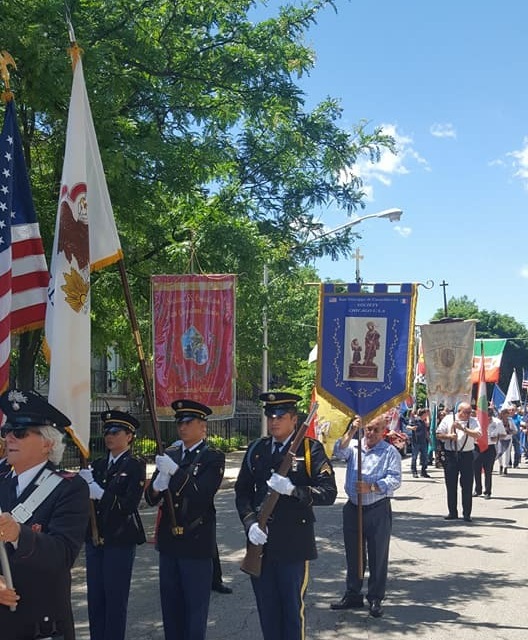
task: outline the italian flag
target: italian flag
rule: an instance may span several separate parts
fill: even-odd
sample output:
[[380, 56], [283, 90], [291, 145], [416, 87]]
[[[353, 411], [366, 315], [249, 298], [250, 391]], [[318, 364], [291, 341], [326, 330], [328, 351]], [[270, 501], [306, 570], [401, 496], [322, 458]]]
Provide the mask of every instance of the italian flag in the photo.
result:
[[472, 374], [472, 384], [479, 384], [480, 376], [480, 366], [483, 359], [484, 362], [484, 368], [485, 382], [499, 382], [500, 367], [502, 355], [506, 344], [506, 339], [484, 339], [475, 341]]

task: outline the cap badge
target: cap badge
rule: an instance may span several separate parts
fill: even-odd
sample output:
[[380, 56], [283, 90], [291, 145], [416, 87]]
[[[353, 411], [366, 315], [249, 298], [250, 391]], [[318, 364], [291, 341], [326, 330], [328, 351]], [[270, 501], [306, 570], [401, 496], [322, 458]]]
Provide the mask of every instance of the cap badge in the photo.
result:
[[17, 412], [20, 408], [20, 403], [26, 404], [28, 400], [26, 396], [21, 392], [17, 390], [13, 390], [8, 393], [8, 400], [12, 405], [12, 409]]
[[272, 402], [276, 399], [275, 395], [271, 393], [272, 394], [269, 394], [268, 398], [270, 402]]

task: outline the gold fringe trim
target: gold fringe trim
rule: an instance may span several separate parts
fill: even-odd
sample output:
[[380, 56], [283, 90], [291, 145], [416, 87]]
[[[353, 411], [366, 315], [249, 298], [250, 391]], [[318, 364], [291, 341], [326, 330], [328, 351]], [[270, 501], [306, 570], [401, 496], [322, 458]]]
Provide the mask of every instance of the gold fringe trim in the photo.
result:
[[76, 436], [75, 432], [71, 426], [67, 427], [66, 428], [66, 432], [67, 431], [80, 451], [81, 454], [84, 458], [89, 459], [89, 450], [84, 447], [84, 446]]
[[124, 258], [124, 254], [120, 248], [116, 253], [112, 255], [102, 259], [90, 265], [90, 271], [92, 272], [97, 271], [115, 263]]

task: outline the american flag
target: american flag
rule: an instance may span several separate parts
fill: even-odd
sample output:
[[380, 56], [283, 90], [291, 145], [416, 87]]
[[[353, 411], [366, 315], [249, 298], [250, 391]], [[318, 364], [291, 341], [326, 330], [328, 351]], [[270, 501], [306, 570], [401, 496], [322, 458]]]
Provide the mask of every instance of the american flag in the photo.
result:
[[522, 380], [521, 387], [524, 389], [528, 389], [528, 374], [524, 368], [523, 367]]
[[16, 117], [14, 101], [11, 99], [7, 101], [4, 123], [0, 135], [0, 392], [7, 388], [9, 380], [9, 362], [11, 343], [10, 335], [13, 331], [19, 333], [40, 327], [44, 324], [49, 276], [42, 242], [34, 208]]

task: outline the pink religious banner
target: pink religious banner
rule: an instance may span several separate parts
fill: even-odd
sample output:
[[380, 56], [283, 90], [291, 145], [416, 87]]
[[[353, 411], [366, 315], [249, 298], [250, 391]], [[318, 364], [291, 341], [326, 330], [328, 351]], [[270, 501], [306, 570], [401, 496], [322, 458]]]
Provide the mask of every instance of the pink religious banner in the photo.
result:
[[153, 340], [154, 346], [154, 391], [157, 415], [161, 420], [175, 415], [171, 405], [174, 400], [185, 397], [208, 405], [213, 411], [212, 419], [222, 419], [232, 417], [235, 410], [235, 371], [234, 358], [235, 336], [235, 276], [230, 274], [211, 275], [190, 274], [186, 275], [152, 275]]

